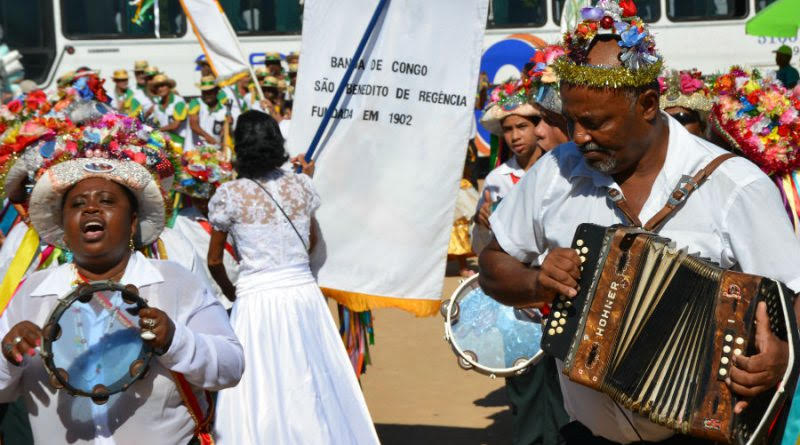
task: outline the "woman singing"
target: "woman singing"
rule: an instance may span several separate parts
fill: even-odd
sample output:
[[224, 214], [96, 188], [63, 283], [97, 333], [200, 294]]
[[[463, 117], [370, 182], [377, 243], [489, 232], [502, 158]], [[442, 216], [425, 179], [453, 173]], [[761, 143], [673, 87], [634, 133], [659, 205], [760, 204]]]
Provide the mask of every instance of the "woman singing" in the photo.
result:
[[[72, 252], [74, 262], [32, 274], [20, 287], [0, 321], [4, 359], [0, 363], [0, 402], [14, 401], [20, 394], [28, 409], [35, 443], [60, 444], [187, 444], [195, 434], [195, 413], [188, 411], [173, 379], [179, 372], [190, 385], [190, 396], [199, 401], [204, 415], [207, 408], [203, 390], [218, 390], [236, 385], [244, 369], [243, 352], [228, 322], [225, 311], [208, 289], [187, 270], [169, 261], [150, 260], [133, 250], [137, 245], [152, 243], [164, 228], [164, 204], [159, 184], [144, 165], [125, 159], [109, 159], [106, 152], [98, 157], [72, 159], [52, 166], [37, 181], [31, 196], [31, 221], [44, 241], [66, 247]], [[151, 332], [142, 336], [157, 352], [146, 375], [123, 392], [112, 395], [105, 404], [96, 405], [89, 399], [53, 389], [37, 348], [41, 343], [42, 327], [59, 299], [84, 282], [103, 280], [135, 285], [149, 306], [139, 312], [141, 330]], [[90, 312], [85, 315], [86, 337], [95, 334], [94, 328], [100, 325]], [[86, 344], [86, 339], [76, 338], [76, 342]]]

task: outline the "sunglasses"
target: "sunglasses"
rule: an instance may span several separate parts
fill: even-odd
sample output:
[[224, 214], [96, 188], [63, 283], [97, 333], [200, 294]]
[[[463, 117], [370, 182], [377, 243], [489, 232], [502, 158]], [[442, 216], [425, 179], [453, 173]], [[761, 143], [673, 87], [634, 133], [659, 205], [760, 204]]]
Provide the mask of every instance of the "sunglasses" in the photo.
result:
[[685, 125], [693, 123], [699, 123], [700, 121], [699, 117], [696, 112], [687, 112], [682, 111], [675, 113], [669, 113], [673, 118], [677, 120], [680, 124]]

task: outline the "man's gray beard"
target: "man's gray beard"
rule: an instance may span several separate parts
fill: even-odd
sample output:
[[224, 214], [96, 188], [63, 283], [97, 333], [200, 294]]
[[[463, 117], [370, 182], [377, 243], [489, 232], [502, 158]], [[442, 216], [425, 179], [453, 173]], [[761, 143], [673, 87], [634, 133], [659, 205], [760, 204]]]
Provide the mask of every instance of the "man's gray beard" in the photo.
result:
[[613, 158], [610, 158], [604, 161], [596, 161], [592, 162], [587, 160], [587, 165], [591, 168], [600, 172], [607, 174], [615, 170], [618, 164], [617, 160]]
[[[610, 156], [606, 161], [586, 161], [589, 166], [593, 169], [606, 174], [612, 171], [617, 167], [618, 163], [616, 159]], [[594, 142], [590, 142], [581, 148], [581, 153], [594, 152], [600, 152], [610, 154], [610, 151], [605, 149]]]

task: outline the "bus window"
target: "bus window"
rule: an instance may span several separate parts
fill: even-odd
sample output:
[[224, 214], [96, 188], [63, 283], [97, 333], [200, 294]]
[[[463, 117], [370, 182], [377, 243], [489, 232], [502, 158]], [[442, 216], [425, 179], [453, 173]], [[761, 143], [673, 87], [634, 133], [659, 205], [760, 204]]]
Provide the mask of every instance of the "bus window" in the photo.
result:
[[302, 6], [300, 0], [219, 0], [220, 4], [226, 13], [233, 27], [239, 35], [268, 34], [300, 34], [302, 22]]
[[667, 0], [667, 16], [673, 21], [725, 20], [738, 19], [746, 18], [748, 14], [748, 0]]
[[[652, 23], [658, 21], [661, 15], [661, 11], [660, 0], [639, 0], [635, 2], [637, 9], [637, 15], [641, 17], [646, 23]], [[553, 19], [555, 24], [560, 25], [560, 20], [564, 5], [568, 1], [575, 1], [573, 0], [552, 0]], [[596, 0], [594, 0], [592, 4], [596, 4]]]
[[533, 27], [541, 27], [547, 22], [547, 15], [546, 0], [491, 0], [490, 5], [487, 27], [492, 28]]
[[25, 77], [39, 83], [44, 83], [55, 57], [55, 45], [52, 0], [0, 0], [0, 43], [5, 43], [12, 49], [19, 50], [23, 57], [21, 61], [25, 71]]
[[[62, 31], [65, 36], [71, 39], [121, 38], [128, 39], [155, 37], [155, 26], [152, 9], [147, 12], [141, 26], [132, 22], [137, 8], [127, 0], [61, 0], [62, 18]], [[157, 0], [159, 8], [159, 24], [160, 38], [179, 37], [186, 33], [186, 21], [180, 5], [179, 0]]]
[[756, 12], [757, 12], [763, 9], [767, 6], [775, 2], [777, 0], [756, 0]]

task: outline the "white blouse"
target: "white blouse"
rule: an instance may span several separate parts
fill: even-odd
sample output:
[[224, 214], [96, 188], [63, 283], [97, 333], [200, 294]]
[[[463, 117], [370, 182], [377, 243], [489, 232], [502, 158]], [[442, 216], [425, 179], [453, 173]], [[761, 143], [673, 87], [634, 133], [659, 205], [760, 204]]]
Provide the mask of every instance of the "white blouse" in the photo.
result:
[[[11, 402], [22, 396], [28, 410], [35, 443], [60, 444], [125, 444], [170, 445], [187, 443], [192, 436], [195, 424], [182, 401], [169, 371], [183, 373], [204, 409], [206, 401], [202, 389], [217, 390], [237, 385], [244, 369], [243, 350], [231, 328], [225, 311], [207, 287], [181, 266], [170, 261], [149, 260], [138, 252], [131, 256], [121, 282], [135, 285], [148, 304], [165, 312], [175, 324], [174, 338], [168, 351], [161, 356], [154, 356], [147, 374], [124, 392], [113, 395], [105, 405], [96, 405], [88, 398], [71, 396], [64, 391], [56, 391], [49, 383], [49, 377], [39, 356], [25, 357], [22, 366], [15, 366], [0, 357], [0, 402]], [[33, 273], [20, 288], [0, 320], [0, 336], [4, 336], [15, 324], [27, 320], [43, 327], [59, 298], [71, 291], [75, 275], [72, 264]]]
[[308, 254], [303, 244], [308, 245], [313, 213], [320, 206], [320, 200], [308, 176], [276, 169], [259, 181], [279, 203], [303, 239], [302, 243], [286, 218], [269, 197], [252, 179], [239, 179], [226, 183], [219, 187], [209, 203], [209, 220], [214, 229], [229, 233], [233, 236], [239, 256], [239, 279], [261, 271], [272, 270], [286, 266], [309, 263]]

